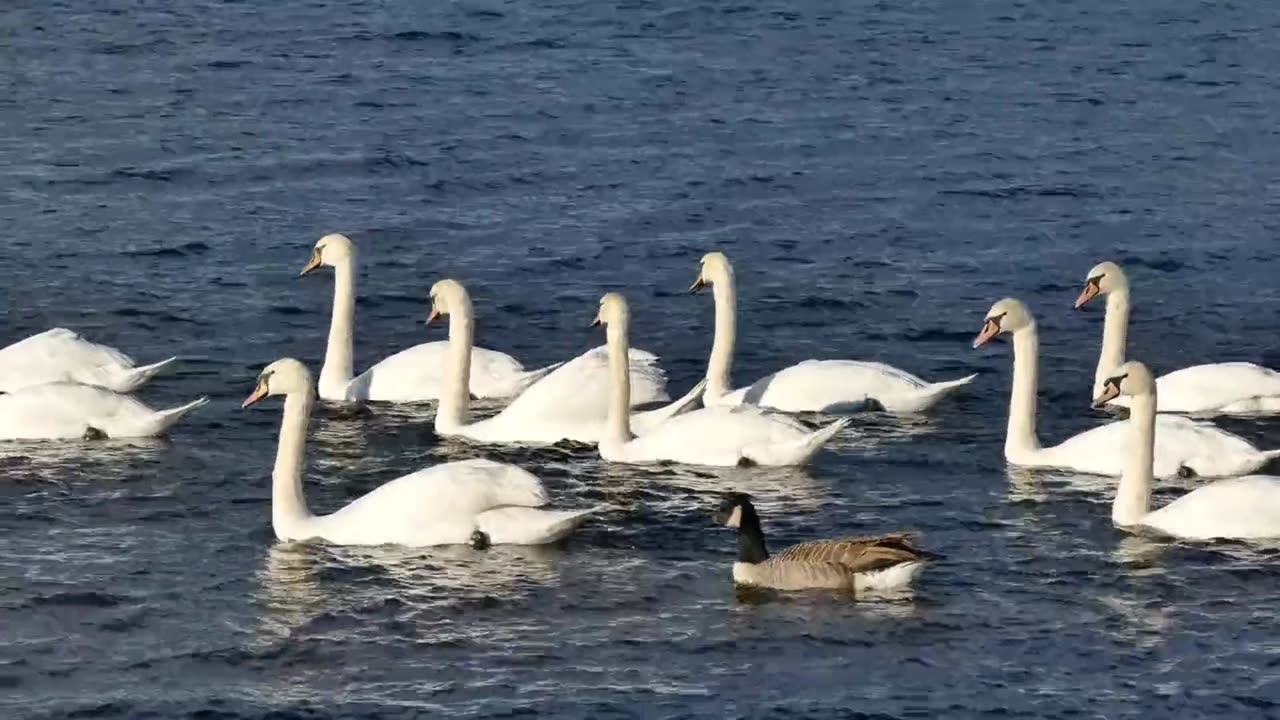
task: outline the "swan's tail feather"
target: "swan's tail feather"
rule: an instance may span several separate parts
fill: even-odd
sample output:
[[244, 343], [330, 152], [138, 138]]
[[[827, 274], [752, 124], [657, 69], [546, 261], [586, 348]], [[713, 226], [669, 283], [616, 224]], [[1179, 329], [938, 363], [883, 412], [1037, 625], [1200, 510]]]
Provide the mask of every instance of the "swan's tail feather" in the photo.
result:
[[160, 435], [166, 432], [181, 420], [189, 413], [208, 404], [210, 400], [206, 397], [202, 397], [194, 401], [177, 407], [156, 412], [152, 422], [153, 428], [149, 435]]
[[1280, 458], [1280, 449], [1276, 449], [1270, 450], [1261, 451], [1261, 453], [1268, 461], [1272, 461]]
[[525, 371], [517, 376], [513, 384], [513, 389], [512, 396], [516, 396], [523, 392], [530, 386], [542, 379], [563, 365], [564, 365], [564, 360], [541, 368]]
[[124, 372], [118, 377], [112, 389], [123, 394], [134, 392], [148, 382], [156, 375], [177, 361], [179, 357], [175, 356], [150, 365], [140, 366]]
[[780, 447], [770, 447], [753, 449], [749, 448], [744, 451], [744, 457], [757, 464], [765, 466], [796, 466], [808, 464], [831, 438], [852, 422], [852, 418], [845, 417], [838, 420], [808, 435], [791, 445]]
[[604, 508], [600, 506], [586, 509], [554, 510], [516, 506], [507, 506], [483, 512], [477, 518], [478, 529], [488, 535], [492, 544], [536, 545], [554, 543], [567, 537], [585, 522]]
[[932, 383], [924, 388], [909, 402], [897, 407], [891, 407], [885, 408], [893, 412], [899, 412], [908, 413], [921, 412], [928, 409], [961, 387], [969, 384], [979, 375], [975, 373], [955, 380]]
[[706, 385], [707, 380], [703, 379], [682, 397], [662, 407], [632, 414], [631, 421], [633, 431], [638, 435], [642, 435], [673, 418], [696, 408]]

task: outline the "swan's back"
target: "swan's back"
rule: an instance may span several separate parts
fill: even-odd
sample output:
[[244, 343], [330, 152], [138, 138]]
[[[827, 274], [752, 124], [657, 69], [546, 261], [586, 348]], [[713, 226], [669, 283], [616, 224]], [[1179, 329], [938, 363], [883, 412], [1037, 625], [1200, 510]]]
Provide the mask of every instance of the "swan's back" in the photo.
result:
[[703, 408], [677, 416], [627, 443], [623, 452], [638, 461], [660, 459], [694, 464], [717, 465], [734, 465], [753, 450], [792, 445], [802, 441], [812, 430], [790, 417], [745, 406], [735, 408], [719, 407]]
[[1229, 538], [1280, 538], [1280, 477], [1266, 476], [1248, 476], [1221, 480], [1198, 488], [1144, 517], [1140, 523], [1175, 536], [1196, 539]]
[[[600, 346], [577, 356], [530, 386], [510, 403], [495, 419], [502, 423], [539, 424], [563, 423], [565, 427], [593, 426], [604, 422], [607, 416], [610, 387], [607, 348]], [[667, 400], [665, 372], [657, 365], [657, 357], [643, 350], [631, 349], [629, 353], [632, 406]]]
[[1177, 370], [1156, 379], [1160, 409], [1172, 409], [1177, 411], [1194, 412], [1217, 409], [1249, 398], [1280, 395], [1280, 372], [1251, 363], [1243, 362], [1229, 362], [1194, 366]]
[[883, 363], [846, 360], [806, 360], [760, 379], [744, 390], [739, 390], [742, 402], [790, 411], [821, 409], [836, 410], [863, 403], [868, 398], [874, 398], [889, 406], [901, 398], [912, 397], [930, 384], [911, 374]]
[[[1265, 457], [1245, 440], [1214, 425], [1180, 416], [1157, 415], [1154, 460], [1154, 476], [1169, 478], [1185, 466], [1206, 477], [1222, 477], [1254, 471], [1265, 462]], [[1133, 436], [1129, 420], [1108, 423], [1076, 435], [1056, 446], [1039, 451], [1043, 465], [1103, 475], [1119, 475], [1128, 463]]]
[[[449, 345], [448, 341], [433, 341], [406, 348], [382, 360], [351, 381], [347, 391], [349, 400], [361, 401], [365, 400], [403, 402], [434, 400], [440, 397], [444, 382], [444, 366]], [[476, 396], [489, 397], [509, 391], [515, 377], [523, 373], [523, 366], [511, 355], [475, 346], [472, 351], [470, 390]]]

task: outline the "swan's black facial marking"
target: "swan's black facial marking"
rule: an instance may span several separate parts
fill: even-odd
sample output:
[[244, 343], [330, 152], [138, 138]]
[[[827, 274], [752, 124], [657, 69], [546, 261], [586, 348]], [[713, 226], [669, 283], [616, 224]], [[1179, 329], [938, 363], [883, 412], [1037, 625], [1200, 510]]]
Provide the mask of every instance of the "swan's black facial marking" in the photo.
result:
[[1091, 286], [1096, 290], [1100, 290], [1100, 284], [1102, 280], [1105, 276], [1105, 273], [1101, 273], [1086, 280], [1086, 285]]
[[482, 531], [477, 529], [470, 535], [470, 544], [473, 549], [483, 551], [491, 547], [491, 540], [488, 534]]
[[1006, 312], [986, 318], [986, 322], [992, 324], [997, 332], [1001, 330], [1003, 319], [1007, 316], [1008, 312]]
[[1121, 392], [1121, 382], [1128, 377], [1127, 373], [1109, 378], [1104, 382], [1104, 386], [1113, 389], [1118, 394]]
[[266, 370], [259, 376], [258, 381], [259, 385], [263, 388], [263, 390], [269, 393], [270, 390], [269, 385], [269, 381], [274, 371]]

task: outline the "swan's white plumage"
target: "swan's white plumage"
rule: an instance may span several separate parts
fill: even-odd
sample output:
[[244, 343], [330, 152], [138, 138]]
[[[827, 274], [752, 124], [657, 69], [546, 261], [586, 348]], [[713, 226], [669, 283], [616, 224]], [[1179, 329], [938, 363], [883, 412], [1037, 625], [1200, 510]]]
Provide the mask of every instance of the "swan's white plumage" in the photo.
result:
[[538, 544], [554, 542], [568, 535], [595, 511], [591, 510], [546, 510], [547, 495], [540, 481], [529, 472], [514, 466], [481, 459], [454, 462], [419, 470], [386, 483], [329, 515], [313, 515], [305, 503], [302, 487], [306, 432], [315, 395], [310, 374], [297, 360], [283, 359], [269, 365], [260, 376], [257, 388], [245, 403], [246, 407], [269, 395], [286, 396], [275, 467], [272, 478], [272, 525], [279, 540], [322, 540], [341, 545], [371, 545], [394, 544], [416, 546], [469, 543], [477, 530], [486, 533], [491, 543]]
[[625, 299], [617, 293], [608, 293], [602, 300], [597, 322], [607, 325], [607, 347], [611, 357], [608, 419], [599, 442], [601, 457], [612, 462], [636, 463], [671, 462], [717, 466], [736, 466], [744, 462], [773, 466], [801, 465], [807, 463], [831, 437], [848, 423], [847, 417], [813, 432], [793, 419], [752, 406], [704, 408], [670, 418], [636, 437], [632, 432], [633, 418], [628, 414], [630, 389], [625, 359], [629, 348], [629, 311]]
[[[609, 356], [604, 347], [594, 348], [561, 365], [529, 387], [496, 415], [488, 419], [467, 423], [465, 416], [470, 402], [465, 392], [469, 370], [466, 349], [472, 346], [474, 323], [470, 298], [464, 286], [455, 280], [447, 279], [436, 283], [432, 289], [433, 312], [448, 316], [451, 352], [446, 362], [446, 383], [435, 423], [436, 433], [490, 443], [550, 444], [564, 440], [595, 443], [600, 437], [609, 407]], [[658, 365], [656, 355], [642, 350], [628, 352], [628, 372], [640, 390], [634, 404], [667, 399], [665, 374]], [[655, 426], [688, 409], [697, 399], [687, 395], [663, 408], [635, 413], [636, 423], [641, 429]]]
[[[438, 399], [443, 391], [443, 364], [448, 344], [440, 342], [422, 343], [398, 352], [375, 364], [359, 376], [354, 376], [354, 338], [357, 252], [354, 243], [344, 235], [332, 234], [319, 239], [302, 274], [307, 274], [322, 266], [334, 267], [335, 273], [334, 300], [324, 362], [318, 381], [318, 389], [321, 399], [341, 401], [419, 402]], [[472, 353], [473, 371], [469, 391], [478, 398], [504, 398], [514, 396], [546, 374], [555, 366], [528, 371], [511, 355], [484, 348], [474, 348]]]
[[[1156, 379], [1159, 412], [1187, 413], [1202, 416], [1239, 414], [1246, 415], [1280, 414], [1280, 372], [1248, 362], [1224, 362], [1198, 365], [1174, 371]], [[1131, 289], [1126, 275], [1115, 262], [1102, 262], [1088, 272], [1085, 286], [1075, 304], [1080, 307], [1099, 295], [1106, 295], [1106, 309], [1102, 342], [1093, 389], [1095, 396], [1100, 392], [1103, 381], [1125, 362], [1128, 326], [1131, 309]], [[1110, 401], [1113, 406], [1129, 406], [1128, 398], [1122, 396]]]
[[71, 382], [97, 386], [123, 393], [133, 392], [177, 359], [172, 358], [150, 365], [138, 367], [130, 357], [112, 347], [90, 342], [68, 328], [54, 328], [19, 341], [0, 350], [0, 392], [14, 392], [26, 387], [56, 382]]
[[846, 360], [807, 360], [764, 377], [747, 387], [731, 390], [730, 379], [736, 334], [736, 282], [731, 264], [723, 253], [713, 251], [702, 258], [699, 276], [694, 285], [694, 290], [712, 284], [715, 304], [715, 325], [713, 345], [707, 371], [707, 388], [702, 402], [708, 407], [748, 404], [788, 412], [836, 412], [860, 409], [872, 400], [890, 413], [916, 413], [926, 410], [960, 387], [971, 382], [974, 376], [938, 383], [930, 383], [914, 375], [883, 363]]
[[[1029, 310], [1018, 300], [1010, 298], [996, 302], [988, 313], [983, 332], [975, 344], [982, 344], [999, 332], [1013, 334], [1014, 371], [1005, 454], [1007, 461], [1017, 466], [1059, 469], [1113, 476], [1120, 475], [1126, 464], [1133, 438], [1128, 421], [1114, 422], [1085, 431], [1051, 447], [1042, 447], [1036, 432], [1036, 411], [1038, 387], [1038, 330]], [[1242, 438], [1206, 422], [1198, 422], [1181, 416], [1162, 416], [1157, 420], [1154, 464], [1158, 477], [1169, 477], [1185, 467], [1204, 477], [1223, 477], [1253, 472], [1280, 454], [1275, 451], [1261, 451]]]
[[190, 411], [207, 404], [208, 400], [203, 398], [183, 406], [159, 411], [153, 410], [134, 398], [100, 387], [75, 383], [50, 383], [24, 388], [12, 393], [0, 394], [0, 439], [15, 440], [82, 440], [90, 428], [103, 432], [110, 438], [149, 437], [162, 435]]
[[1103, 390], [1095, 400], [1097, 406], [1117, 396], [1129, 396], [1132, 408], [1130, 430], [1132, 438], [1127, 454], [1128, 462], [1119, 482], [1112, 508], [1113, 523], [1123, 527], [1148, 527], [1173, 536], [1192, 539], [1234, 538], [1239, 539], [1280, 538], [1280, 477], [1252, 476], [1221, 480], [1202, 486], [1155, 511], [1150, 511], [1151, 491], [1154, 477], [1152, 459], [1158, 436], [1156, 427], [1158, 388], [1146, 366], [1130, 360], [1112, 371], [1114, 375], [1103, 380]]

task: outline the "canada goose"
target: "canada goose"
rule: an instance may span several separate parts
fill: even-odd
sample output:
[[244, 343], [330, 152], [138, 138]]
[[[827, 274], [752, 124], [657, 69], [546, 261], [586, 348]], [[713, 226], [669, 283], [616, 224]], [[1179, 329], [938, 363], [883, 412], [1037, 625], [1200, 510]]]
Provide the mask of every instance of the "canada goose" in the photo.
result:
[[938, 557], [913, 547], [908, 534], [894, 534], [875, 537], [850, 537], [806, 542], [791, 546], [771, 557], [767, 549], [759, 517], [748, 495], [734, 492], [721, 505], [714, 517], [716, 522], [738, 530], [738, 558], [732, 567], [735, 583], [781, 590], [830, 589], [850, 591], [858, 595], [869, 592], [906, 589], [927, 560]]

